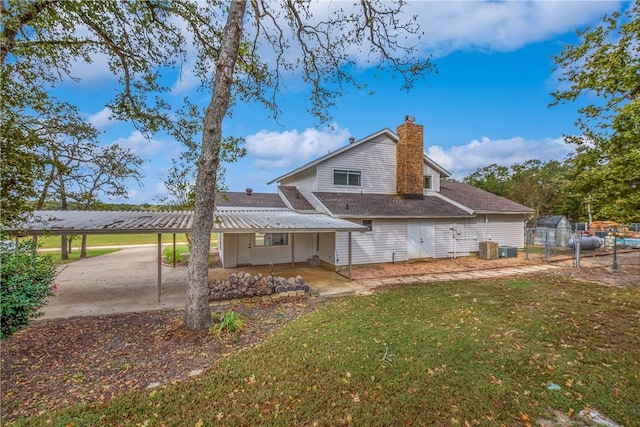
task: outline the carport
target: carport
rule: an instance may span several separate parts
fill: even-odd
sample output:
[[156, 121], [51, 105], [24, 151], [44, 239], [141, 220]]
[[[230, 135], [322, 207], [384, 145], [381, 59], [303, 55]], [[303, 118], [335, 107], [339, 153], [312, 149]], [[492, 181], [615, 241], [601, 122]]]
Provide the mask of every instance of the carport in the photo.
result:
[[[126, 234], [157, 234], [157, 302], [161, 301], [162, 271], [162, 234], [190, 233], [192, 229], [193, 211], [163, 212], [121, 211], [34, 211], [21, 226], [7, 231], [18, 237], [49, 235], [83, 235]], [[248, 210], [244, 211], [217, 211], [212, 233], [256, 233], [273, 232], [292, 233], [349, 232], [349, 279], [351, 282], [351, 265], [352, 243], [351, 232], [356, 231], [363, 232], [367, 228], [345, 220], [334, 218], [321, 214], [303, 214], [288, 210]], [[292, 244], [292, 262], [294, 248]]]

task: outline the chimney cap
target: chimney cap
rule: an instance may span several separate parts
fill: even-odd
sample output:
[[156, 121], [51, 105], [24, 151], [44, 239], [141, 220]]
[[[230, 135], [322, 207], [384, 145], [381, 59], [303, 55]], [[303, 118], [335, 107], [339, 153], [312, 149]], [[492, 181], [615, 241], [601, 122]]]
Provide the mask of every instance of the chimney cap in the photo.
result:
[[406, 115], [405, 118], [405, 122], [412, 123], [415, 121], [415, 116], [411, 115]]
[[249, 196], [251, 196], [253, 191], [252, 188], [246, 188], [246, 194]]

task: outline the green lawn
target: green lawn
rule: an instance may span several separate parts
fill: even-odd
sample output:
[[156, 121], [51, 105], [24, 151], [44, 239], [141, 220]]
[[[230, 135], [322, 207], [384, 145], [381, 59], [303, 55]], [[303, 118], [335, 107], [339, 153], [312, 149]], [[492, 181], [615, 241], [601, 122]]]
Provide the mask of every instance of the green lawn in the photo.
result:
[[[87, 246], [105, 246], [124, 245], [157, 243], [157, 234], [125, 234], [123, 235], [88, 235], [87, 240]], [[56, 248], [60, 247], [60, 236], [44, 236], [38, 238], [38, 242], [41, 248]], [[171, 243], [173, 240], [173, 234], [163, 234], [162, 239], [163, 243]], [[176, 242], [187, 242], [186, 238], [184, 234], [176, 234]], [[79, 235], [73, 242], [73, 246], [80, 247], [81, 241]]]
[[[42, 254], [48, 256], [49, 256], [55, 265], [61, 264], [65, 264], [80, 260], [80, 250], [76, 250], [69, 254], [69, 260], [62, 260], [60, 252], [48, 252]], [[89, 258], [107, 254], [115, 252], [120, 249], [87, 249], [87, 257]]]
[[[88, 235], [87, 242], [88, 246], [111, 246], [122, 245], [145, 244], [153, 244], [157, 243], [157, 234], [126, 234], [124, 235]], [[38, 238], [38, 242], [41, 248], [60, 248], [60, 236], [44, 236]], [[173, 234], [162, 234], [162, 243], [173, 243]], [[188, 243], [185, 234], [176, 234], [176, 242], [181, 243]], [[74, 247], [79, 247], [81, 243], [80, 236], [72, 242]], [[217, 234], [212, 235], [212, 244], [217, 243]]]
[[[335, 299], [315, 312], [297, 320], [280, 330], [263, 346], [228, 357], [200, 377], [154, 390], [142, 390], [124, 395], [104, 405], [75, 407], [27, 421], [24, 425], [148, 425], [277, 425], [361, 426], [422, 425], [533, 425], [551, 409], [566, 413], [592, 406], [624, 426], [640, 426], [640, 318], [640, 292], [541, 276], [527, 279], [503, 279], [409, 286], [365, 296]], [[561, 390], [548, 390], [549, 384], [557, 384]]]

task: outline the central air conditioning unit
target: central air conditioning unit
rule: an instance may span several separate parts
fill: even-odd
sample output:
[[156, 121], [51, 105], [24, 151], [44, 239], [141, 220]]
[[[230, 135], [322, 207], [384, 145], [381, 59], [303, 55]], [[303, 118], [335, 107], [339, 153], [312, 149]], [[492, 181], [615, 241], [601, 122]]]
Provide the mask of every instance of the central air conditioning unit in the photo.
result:
[[489, 241], [480, 241], [479, 244], [479, 258], [488, 260], [493, 259], [499, 259], [499, 246], [497, 242]]
[[499, 257], [502, 258], [506, 258], [517, 257], [517, 247], [503, 246], [502, 245], [499, 249]]

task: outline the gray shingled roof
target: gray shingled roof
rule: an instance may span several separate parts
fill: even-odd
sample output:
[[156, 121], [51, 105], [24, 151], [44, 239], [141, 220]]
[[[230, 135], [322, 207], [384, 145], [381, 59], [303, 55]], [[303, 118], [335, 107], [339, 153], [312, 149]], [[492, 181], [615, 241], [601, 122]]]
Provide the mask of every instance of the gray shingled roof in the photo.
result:
[[257, 193], [253, 192], [250, 196], [245, 192], [226, 192], [224, 196], [222, 195], [216, 197], [216, 204], [217, 208], [270, 208], [285, 209], [288, 207], [277, 193]]
[[458, 203], [468, 207], [477, 212], [508, 213], [534, 213], [533, 209], [470, 185], [458, 182], [442, 181], [440, 185], [440, 194]]
[[286, 198], [291, 205], [294, 210], [299, 211], [314, 211], [315, 209], [311, 204], [300, 192], [296, 187], [292, 186], [280, 186], [279, 189], [282, 196]]
[[315, 192], [313, 193], [333, 215], [356, 217], [471, 217], [468, 212], [436, 196], [426, 196], [422, 199], [405, 199], [397, 195], [383, 194], [358, 194]]

